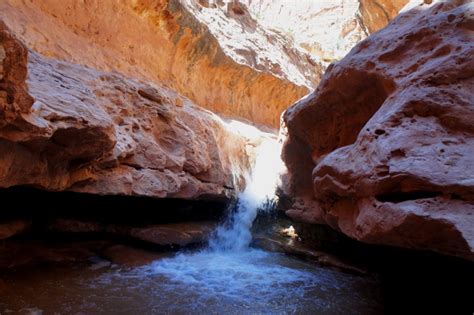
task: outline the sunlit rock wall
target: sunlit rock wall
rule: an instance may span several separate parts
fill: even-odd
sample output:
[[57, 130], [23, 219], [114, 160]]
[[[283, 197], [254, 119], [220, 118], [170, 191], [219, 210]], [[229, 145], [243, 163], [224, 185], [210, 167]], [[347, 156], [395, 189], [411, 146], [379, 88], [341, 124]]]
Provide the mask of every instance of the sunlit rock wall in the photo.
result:
[[372, 33], [383, 27], [398, 14], [398, 13], [409, 0], [337, 0], [320, 0], [316, 1], [310, 0], [295, 1], [277, 0], [243, 0], [254, 17], [266, 28], [280, 32], [285, 36], [291, 38], [295, 44], [311, 53], [316, 59], [325, 63], [340, 59], [357, 43]]
[[280, 113], [292, 103], [307, 93], [314, 83], [319, 81], [322, 69], [320, 65], [313, 62], [308, 54], [296, 48], [284, 37], [272, 32], [266, 32], [248, 13], [227, 9], [227, 5], [215, 8], [207, 8], [203, 2], [172, 0], [168, 1], [152, 0], [117, 1], [37, 0], [33, 1], [7, 0], [0, 2], [0, 17], [28, 47], [46, 56], [80, 64], [105, 71], [117, 71], [140, 80], [151, 81], [173, 88], [199, 105], [226, 116], [243, 118], [258, 124], [278, 127]]
[[405, 1], [360, 1], [352, 0], [330, 1], [291, 1], [155, 0], [107, 1], [5, 0], [0, 2], [0, 17], [28, 47], [46, 56], [84, 65], [105, 71], [116, 71], [141, 80], [154, 82], [172, 88], [201, 106], [228, 117], [236, 117], [277, 128], [281, 111], [316, 87], [328, 62], [342, 58], [352, 46], [372, 32], [386, 24], [398, 11]]

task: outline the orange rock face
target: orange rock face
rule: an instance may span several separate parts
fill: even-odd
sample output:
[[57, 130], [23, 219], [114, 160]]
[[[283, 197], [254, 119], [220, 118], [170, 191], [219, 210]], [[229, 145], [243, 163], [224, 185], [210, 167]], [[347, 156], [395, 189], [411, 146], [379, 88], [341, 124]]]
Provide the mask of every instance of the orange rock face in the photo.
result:
[[225, 198], [231, 196], [243, 181], [243, 175], [250, 163], [246, 147], [251, 141], [228, 128], [225, 122], [213, 114], [194, 105], [187, 99], [167, 88], [141, 83], [117, 74], [105, 73], [77, 65], [45, 58], [34, 52], [29, 52], [9, 31], [5, 26], [0, 25], [0, 153], [0, 187], [8, 187], [16, 185], [30, 185], [50, 190], [70, 190], [100, 194], [117, 194], [162, 197], [191, 198]]
[[198, 105], [227, 116], [244, 118], [258, 124], [278, 127], [280, 113], [299, 98], [308, 93], [310, 87], [319, 80], [322, 68], [316, 63], [308, 67], [309, 55], [293, 48], [292, 43], [276, 33], [267, 31], [259, 26], [244, 9], [240, 11], [222, 6], [207, 7], [204, 2], [168, 0], [110, 1], [94, 0], [86, 3], [73, 0], [60, 1], [52, 0], [25, 1], [8, 0], [0, 2], [0, 17], [28, 47], [46, 56], [87, 66], [105, 71], [117, 71], [131, 77], [166, 86], [189, 98]]
[[289, 169], [286, 189], [297, 196], [293, 208], [287, 211], [288, 215], [302, 221], [327, 224], [354, 238], [365, 242], [431, 250], [474, 260], [474, 53], [474, 5], [468, 1], [450, 1], [419, 6], [395, 19], [389, 26], [360, 43], [342, 60], [330, 66], [316, 91], [290, 108], [284, 116], [288, 135], [283, 155]]
[[359, 7], [361, 19], [364, 25], [370, 33], [375, 32], [384, 27], [395, 17], [396, 17], [402, 7], [403, 8], [410, 0], [384, 0], [380, 1], [376, 0], [360, 0], [360, 9]]

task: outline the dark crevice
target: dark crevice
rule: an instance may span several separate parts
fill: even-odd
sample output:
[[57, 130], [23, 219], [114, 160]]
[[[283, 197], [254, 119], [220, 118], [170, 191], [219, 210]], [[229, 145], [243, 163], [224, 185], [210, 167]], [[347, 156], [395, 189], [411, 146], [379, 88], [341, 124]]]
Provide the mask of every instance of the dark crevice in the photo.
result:
[[398, 203], [411, 200], [414, 200], [430, 198], [434, 198], [443, 194], [441, 192], [423, 191], [412, 191], [410, 192], [392, 192], [378, 195], [375, 197], [378, 201], [383, 202], [387, 202]]
[[186, 200], [182, 199], [142, 197], [114, 195], [96, 195], [84, 193], [68, 192], [50, 192], [26, 186], [17, 186], [5, 189], [0, 189], [0, 199], [2, 203], [0, 214], [0, 220], [7, 220], [13, 218], [26, 218], [31, 219], [35, 222], [48, 220], [60, 217], [61, 218], [75, 219], [105, 223], [133, 224], [172, 223], [186, 221], [213, 220], [219, 220], [227, 206], [228, 201]]

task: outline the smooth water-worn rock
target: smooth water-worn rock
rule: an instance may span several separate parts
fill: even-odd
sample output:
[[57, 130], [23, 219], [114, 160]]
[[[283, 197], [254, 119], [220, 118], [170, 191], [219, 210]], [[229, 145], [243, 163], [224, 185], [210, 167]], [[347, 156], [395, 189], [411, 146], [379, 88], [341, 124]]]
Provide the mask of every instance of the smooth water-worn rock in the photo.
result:
[[474, 260], [474, 89], [474, 4], [469, 1], [448, 1], [421, 5], [398, 17], [387, 27], [358, 44], [344, 59], [330, 66], [317, 90], [291, 107], [285, 115], [288, 136], [283, 154], [289, 170], [285, 189], [297, 196], [294, 207], [286, 212], [293, 218], [307, 222], [327, 224], [354, 238], [365, 242], [431, 250]]
[[95, 255], [99, 248], [104, 246], [106, 242], [102, 241], [78, 242], [74, 243], [62, 243], [58, 239], [56, 243], [50, 244], [40, 241], [20, 241], [6, 240], [0, 248], [0, 271], [4, 271], [8, 269], [24, 266], [31, 266], [45, 264], [67, 263], [80, 262], [85, 262]]
[[253, 240], [252, 245], [259, 248], [267, 250], [267, 251], [284, 253], [288, 255], [293, 255], [317, 263], [322, 266], [331, 267], [347, 272], [362, 275], [368, 273], [364, 269], [360, 268], [333, 255], [320, 251], [312, 249], [310, 247], [302, 245], [298, 240], [289, 240], [272, 236], [264, 236], [258, 235]]
[[0, 93], [0, 187], [8, 187], [16, 185], [29, 185], [54, 191], [71, 190], [96, 194], [111, 194], [183, 198], [187, 199], [204, 198], [216, 199], [234, 196], [237, 188], [243, 184], [243, 174], [250, 165], [247, 148], [256, 144], [232, 129], [216, 115], [198, 107], [172, 90], [160, 86], [146, 84], [129, 79], [116, 73], [105, 73], [78, 65], [49, 59], [27, 49], [4, 25], [0, 25], [1, 76]]
[[141, 266], [149, 264], [156, 260], [172, 255], [170, 253], [152, 252], [141, 249], [123, 245], [116, 244], [106, 248], [102, 254], [106, 258], [115, 264], [127, 266]]
[[50, 231], [63, 233], [102, 234], [108, 234], [121, 236], [129, 239], [142, 241], [163, 246], [172, 245], [185, 246], [193, 244], [201, 244], [206, 242], [210, 234], [216, 227], [217, 223], [210, 221], [202, 221], [156, 224], [140, 225], [108, 224], [95, 221], [89, 221], [74, 219], [57, 218], [47, 223], [46, 229]]
[[20, 233], [21, 233], [28, 229], [31, 225], [31, 220], [17, 219], [15, 220], [9, 220], [2, 222], [0, 222], [0, 240], [8, 238]]

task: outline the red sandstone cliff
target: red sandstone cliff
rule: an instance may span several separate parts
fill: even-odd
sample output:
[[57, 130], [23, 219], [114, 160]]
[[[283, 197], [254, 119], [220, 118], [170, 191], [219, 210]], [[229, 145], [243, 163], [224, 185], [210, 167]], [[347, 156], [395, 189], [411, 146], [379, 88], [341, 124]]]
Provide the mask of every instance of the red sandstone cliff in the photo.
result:
[[30, 185], [50, 190], [71, 190], [102, 194], [116, 194], [161, 197], [198, 198], [215, 198], [230, 197], [242, 183], [242, 174], [247, 170], [250, 163], [246, 146], [256, 139], [248, 139], [233, 131], [217, 116], [192, 104], [189, 100], [164, 87], [142, 83], [115, 73], [106, 73], [70, 63], [49, 59], [27, 49], [4, 25], [0, 26], [0, 187], [8, 187], [16, 185]]
[[48, 57], [67, 61], [106, 71], [118, 71], [130, 77], [167, 86], [190, 99], [198, 105], [227, 116], [243, 118], [255, 123], [278, 127], [280, 113], [299, 98], [308, 93], [309, 89], [320, 77], [322, 68], [317, 62], [308, 67], [312, 57], [294, 47], [286, 38], [263, 28], [245, 11], [236, 13], [226, 6], [206, 7], [203, 2], [170, 0], [110, 1], [94, 0], [86, 3], [73, 0], [60, 1], [52, 0], [22, 1], [7, 0], [0, 2], [0, 17], [28, 47]]
[[287, 110], [284, 117], [288, 134], [283, 154], [289, 169], [288, 191], [298, 196], [292, 209], [286, 213], [293, 218], [307, 222], [327, 224], [351, 237], [365, 242], [431, 250], [474, 260], [474, 18], [474, 4], [469, 1], [450, 1], [419, 6], [395, 19], [389, 26], [355, 46], [344, 59], [330, 66], [316, 91]]
[[339, 59], [356, 43], [387, 23], [405, 5], [406, 0], [363, 1], [347, 0], [335, 3], [328, 1], [266, 1], [158, 0], [120, 1], [115, 2], [98, 0], [83, 2], [72, 0], [58, 1], [54, 0], [0, 0], [0, 17], [27, 47], [48, 57], [79, 64], [104, 71], [117, 71], [129, 77], [166, 86], [189, 98], [198, 105], [228, 117], [235, 117], [277, 128], [281, 112], [316, 86], [328, 61]]

